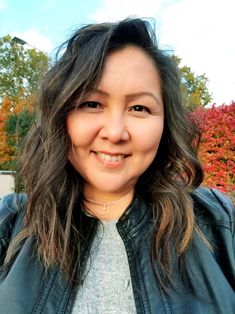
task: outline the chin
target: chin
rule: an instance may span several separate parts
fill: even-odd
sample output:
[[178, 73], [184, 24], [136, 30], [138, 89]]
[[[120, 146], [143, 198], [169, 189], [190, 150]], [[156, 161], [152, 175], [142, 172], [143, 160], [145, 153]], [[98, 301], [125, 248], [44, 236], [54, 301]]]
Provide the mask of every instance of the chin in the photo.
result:
[[90, 185], [90, 188], [93, 189], [98, 190], [104, 193], [114, 193], [112, 194], [120, 193], [124, 191], [131, 190], [133, 185], [127, 184], [129, 185], [125, 185], [117, 184], [117, 182], [112, 182], [114, 183], [108, 182], [103, 182], [99, 184]]
[[113, 186], [99, 186], [99, 188], [97, 187], [100, 191], [108, 193], [118, 193], [124, 190], [126, 190], [126, 188], [125, 187]]

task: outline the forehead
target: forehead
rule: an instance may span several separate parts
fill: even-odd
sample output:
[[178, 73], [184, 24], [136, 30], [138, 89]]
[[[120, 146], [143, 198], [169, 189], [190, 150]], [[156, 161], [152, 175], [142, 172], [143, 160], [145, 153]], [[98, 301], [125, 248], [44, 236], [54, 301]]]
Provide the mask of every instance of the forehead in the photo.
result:
[[117, 92], [125, 94], [142, 92], [144, 91], [154, 93], [161, 95], [161, 82], [159, 73], [156, 65], [153, 59], [144, 51], [140, 48], [133, 46], [129, 46], [122, 49], [115, 51], [111, 52], [106, 58], [102, 75], [99, 83], [98, 88], [102, 90], [107, 90], [111, 92]]
[[157, 66], [152, 57], [145, 51], [141, 48], [136, 46], [131, 45], [123, 47], [117, 50], [111, 51], [106, 57], [104, 65], [104, 71], [108, 71], [107, 70], [108, 67], [110, 72], [113, 68], [116, 72], [118, 68], [122, 70], [123, 64], [128, 65], [134, 69], [138, 71], [139, 70], [143, 70], [143, 68], [151, 69], [152, 70], [156, 72], [158, 72]]

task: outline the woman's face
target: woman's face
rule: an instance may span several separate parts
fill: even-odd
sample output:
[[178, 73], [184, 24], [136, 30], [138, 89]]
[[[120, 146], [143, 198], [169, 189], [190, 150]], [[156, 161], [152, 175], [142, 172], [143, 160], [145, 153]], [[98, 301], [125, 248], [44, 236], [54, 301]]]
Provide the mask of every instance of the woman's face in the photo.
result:
[[69, 153], [69, 159], [73, 166], [85, 179], [85, 188], [90, 190], [105, 193], [114, 193], [121, 194], [133, 188], [141, 174], [147, 169], [152, 162], [157, 152], [163, 129], [164, 114], [160, 78], [153, 61], [139, 48], [131, 46], [118, 51], [112, 52], [106, 59], [103, 74], [97, 89], [79, 105], [78, 109], [69, 113], [67, 119], [67, 130], [73, 144]]

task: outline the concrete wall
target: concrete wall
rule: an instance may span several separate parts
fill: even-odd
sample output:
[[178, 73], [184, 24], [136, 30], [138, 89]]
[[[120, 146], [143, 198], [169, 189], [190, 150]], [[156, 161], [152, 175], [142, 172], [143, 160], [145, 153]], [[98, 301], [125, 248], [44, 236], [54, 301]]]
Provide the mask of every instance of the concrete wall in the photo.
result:
[[0, 197], [7, 194], [14, 192], [14, 176], [13, 178], [12, 174], [1, 174], [0, 172]]

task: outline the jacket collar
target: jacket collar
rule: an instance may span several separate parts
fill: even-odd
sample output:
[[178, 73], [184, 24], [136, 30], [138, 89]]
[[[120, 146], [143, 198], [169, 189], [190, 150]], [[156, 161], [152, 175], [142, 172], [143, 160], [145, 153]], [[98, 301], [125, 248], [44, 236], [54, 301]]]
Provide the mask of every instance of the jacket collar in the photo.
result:
[[[125, 211], [119, 219], [117, 223], [117, 226], [123, 228], [128, 232], [132, 231], [134, 229], [139, 228], [139, 226], [144, 224], [147, 221], [151, 219], [152, 215], [151, 206], [143, 199], [141, 195], [135, 195], [132, 201], [126, 209]], [[86, 228], [84, 229], [85, 233], [90, 233], [91, 229], [95, 230], [94, 229], [97, 224], [98, 220], [94, 217], [88, 216], [83, 212], [81, 210], [80, 223], [80, 231], [81, 225]]]
[[136, 195], [121, 217], [119, 219], [117, 223], [117, 227], [122, 227], [129, 233], [137, 229], [151, 219], [152, 215], [151, 207], [140, 195]]

